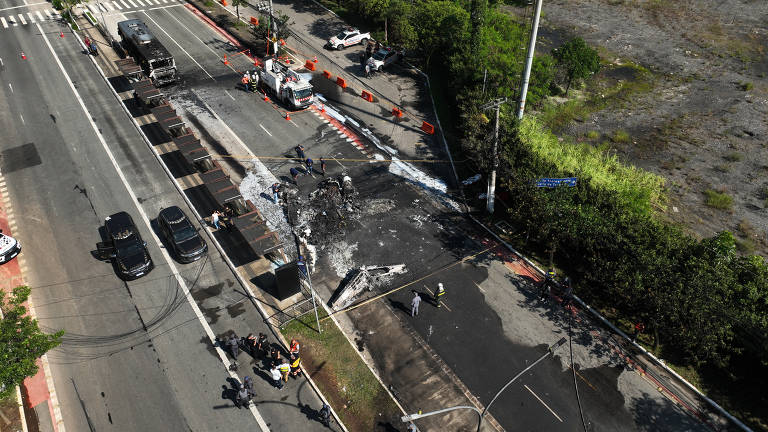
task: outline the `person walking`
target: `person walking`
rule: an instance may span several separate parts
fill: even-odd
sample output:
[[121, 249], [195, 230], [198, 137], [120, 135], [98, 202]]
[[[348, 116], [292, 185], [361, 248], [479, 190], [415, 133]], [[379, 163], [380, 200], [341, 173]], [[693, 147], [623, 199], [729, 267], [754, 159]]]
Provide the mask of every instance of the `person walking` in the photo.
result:
[[292, 339], [290, 343], [289, 352], [290, 355], [298, 357], [300, 353], [300, 345], [299, 343], [296, 339]]
[[326, 161], [322, 157], [318, 160], [320, 161], [320, 166], [323, 177], [326, 173]]
[[291, 355], [290, 370], [290, 374], [294, 377], [298, 377], [302, 373], [300, 365], [301, 360], [299, 356]]
[[319, 415], [321, 423], [326, 427], [330, 427], [331, 412], [330, 407], [330, 406], [325, 403], [323, 403], [323, 405], [319, 412]]
[[247, 406], [249, 402], [250, 399], [248, 390], [243, 386], [241, 385], [237, 393], [236, 398], [236, 405], [239, 409], [243, 406]]
[[566, 276], [563, 282], [564, 289], [563, 298], [563, 308], [567, 308], [571, 306], [573, 299], [573, 289], [570, 278]]
[[236, 361], [239, 354], [239, 342], [240, 342], [235, 333], [233, 332], [229, 338], [226, 343], [234, 360]]
[[257, 350], [259, 354], [259, 357], [264, 358], [268, 354], [269, 350], [269, 345], [267, 337], [264, 333], [259, 333], [257, 340]]
[[441, 308], [441, 298], [445, 295], [445, 291], [444, 287], [442, 283], [438, 283], [438, 287], [434, 294], [434, 302], [437, 308]]
[[86, 47], [87, 52], [88, 51], [90, 50], [91, 40], [88, 36], [85, 36], [83, 40], [84, 43]]
[[276, 182], [271, 186], [271, 190], [273, 195], [274, 203], [278, 205], [278, 200], [280, 188], [280, 184]]
[[543, 302], [547, 302], [549, 298], [550, 294], [551, 285], [554, 284], [556, 275], [554, 268], [550, 268], [547, 272], [544, 280], [541, 286], [540, 298]]
[[278, 368], [281, 374], [283, 381], [287, 382], [290, 371], [290, 366], [287, 359], [284, 359], [282, 363], [278, 366]]
[[306, 158], [304, 150], [305, 150], [303, 146], [299, 144], [295, 148], [295, 150], [297, 154], [299, 160], [303, 160]]
[[305, 176], [306, 175], [311, 175], [311, 174], [313, 170], [313, 166], [314, 162], [311, 158], [307, 158], [305, 162], [306, 170]]
[[218, 210], [216, 210], [212, 213], [211, 218], [211, 223], [217, 230], [220, 229], [220, 214]]
[[282, 389], [284, 384], [283, 383], [281, 373], [277, 365], [273, 365], [270, 370], [271, 377], [273, 382], [273, 385], [279, 389]]
[[300, 173], [295, 167], [291, 167], [289, 171], [292, 178], [294, 182], [294, 184], [298, 185], [298, 180], [297, 180]]
[[414, 295], [414, 296], [411, 302], [411, 315], [412, 317], [417, 316], [419, 311], [419, 307], [421, 300], [419, 293], [414, 290], [412, 291]]
[[255, 396], [254, 385], [254, 384], [252, 380], [249, 376], [245, 376], [243, 379], [243, 387], [248, 391], [249, 395], [249, 399]]

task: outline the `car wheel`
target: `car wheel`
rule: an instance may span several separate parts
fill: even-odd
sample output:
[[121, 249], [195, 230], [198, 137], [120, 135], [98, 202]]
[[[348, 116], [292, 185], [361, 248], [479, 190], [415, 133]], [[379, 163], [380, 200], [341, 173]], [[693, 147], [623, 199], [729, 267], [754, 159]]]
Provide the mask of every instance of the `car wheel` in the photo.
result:
[[377, 72], [381, 73], [382, 72], [383, 66], [380, 66], [377, 68]]
[[366, 46], [368, 44], [368, 40], [367, 38], [363, 38], [361, 41], [361, 45]]
[[340, 51], [341, 50], [345, 47], [344, 46], [343, 44], [338, 44], [340, 45], [337, 45], [336, 49]]

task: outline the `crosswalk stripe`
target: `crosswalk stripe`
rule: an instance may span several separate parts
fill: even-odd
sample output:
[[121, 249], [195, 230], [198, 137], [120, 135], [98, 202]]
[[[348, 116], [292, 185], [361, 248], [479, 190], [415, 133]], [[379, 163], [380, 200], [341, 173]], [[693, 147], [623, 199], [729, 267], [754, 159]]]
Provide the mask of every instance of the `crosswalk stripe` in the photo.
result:
[[[97, 13], [93, 5], [89, 4], [86, 4], [86, 6], [91, 12], [91, 13], [95, 15]], [[95, 19], [95, 16], [94, 17]]]
[[134, 8], [137, 7], [139, 6], [132, 0], [127, 0]]
[[31, 12], [28, 12], [27, 14], [29, 18], [30, 22], [31, 23], [35, 23], [34, 17], [33, 16]]
[[101, 11], [104, 12], [108, 12], [108, 10], [102, 2], [99, 2], [98, 4]]
[[161, 4], [159, 0], [152, 0], [156, 5], [160, 5]]
[[49, 19], [53, 19], [53, 17], [50, 11], [48, 10], [44, 10], [45, 13], [48, 18]]
[[116, 9], [109, 3], [111, 2], [104, 2], [103, 4], [109, 11], [113, 11]]
[[14, 26], [18, 26], [18, 24], [13, 16], [9, 16], [8, 19], [11, 23]]
[[6, 18], [0, 17], [0, 21], [2, 24], [4, 28], [8, 28], [9, 27], [5, 19]]
[[124, 9], [116, 2], [118, 1], [114, 1], [113, 4], [113, 6], [119, 10], [120, 10]]
[[54, 18], [59, 19], [61, 19], [61, 16], [59, 12], [55, 10], [52, 11]]
[[120, 0], [120, 1], [124, 6], [126, 8], [130, 8], [130, 7], [124, 0]]
[[162, 0], [164, 4], [165, 2], [167, 5], [168, 1], [169, 0]]
[[26, 25], [27, 23], [25, 19], [24, 18], [23, 14], [18, 14], [19, 17], [22, 24], [22, 25]]
[[143, 4], [141, 0], [135, 0], [136, 2], [137, 3], [143, 7], [147, 6]]
[[40, 12], [39, 10], [37, 11], [36, 12], [36, 13], [38, 17], [39, 21], [43, 21], [45, 20], [43, 16]]

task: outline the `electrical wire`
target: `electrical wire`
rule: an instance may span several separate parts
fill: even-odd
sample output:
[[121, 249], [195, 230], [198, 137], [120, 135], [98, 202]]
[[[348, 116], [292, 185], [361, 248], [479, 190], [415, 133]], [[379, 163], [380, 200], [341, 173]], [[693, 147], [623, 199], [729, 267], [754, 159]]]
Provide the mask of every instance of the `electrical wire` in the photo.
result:
[[563, 309], [568, 315], [568, 336], [570, 359], [574, 387], [580, 416], [583, 427], [585, 432], [587, 432], [587, 428], [582, 408], [577, 382], [576, 375], [575, 366], [573, 358], [572, 339], [572, 313], [566, 308]]

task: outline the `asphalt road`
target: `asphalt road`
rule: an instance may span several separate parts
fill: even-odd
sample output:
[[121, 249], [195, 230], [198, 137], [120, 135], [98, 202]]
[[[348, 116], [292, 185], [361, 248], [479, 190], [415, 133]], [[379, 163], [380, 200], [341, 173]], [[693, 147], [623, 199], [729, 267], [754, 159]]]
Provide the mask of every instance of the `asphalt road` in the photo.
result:
[[[41, 326], [47, 330], [66, 329], [63, 345], [48, 354], [67, 430], [103, 430], [116, 427], [120, 430], [257, 430], [255, 417], [262, 416], [272, 430], [310, 430], [323, 428], [314, 420], [320, 402], [304, 380], [289, 383], [282, 393], [272, 389], [247, 355], [241, 353], [241, 373], [255, 376], [258, 410], [236, 410], [231, 402], [233, 381], [211, 339], [234, 330], [242, 336], [250, 331], [267, 331], [262, 320], [213, 247], [208, 258], [185, 266], [169, 260], [155, 234], [154, 218], [162, 207], [177, 205], [193, 215], [92, 64], [71, 35], [59, 39], [57, 22], [14, 27], [0, 37], [0, 56], [3, 60], [0, 107], [2, 167], [19, 224], [18, 234], [29, 269], [26, 275]], [[111, 266], [92, 257], [105, 216], [123, 210], [131, 213], [147, 243], [156, 267], [149, 275], [126, 284], [117, 278]], [[57, 57], [78, 92], [71, 90], [60, 70]], [[26, 61], [18, 54], [25, 51]]]

